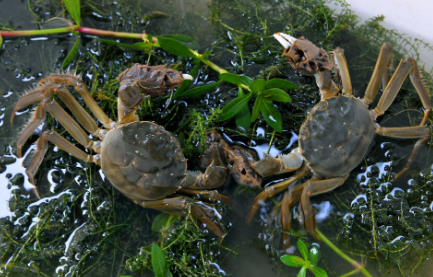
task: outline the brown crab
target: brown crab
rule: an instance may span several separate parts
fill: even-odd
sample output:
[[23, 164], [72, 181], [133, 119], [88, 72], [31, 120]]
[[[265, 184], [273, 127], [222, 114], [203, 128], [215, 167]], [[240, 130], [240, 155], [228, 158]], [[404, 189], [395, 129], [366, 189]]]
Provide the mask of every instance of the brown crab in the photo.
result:
[[[392, 46], [388, 43], [383, 44], [374, 71], [363, 98], [357, 98], [352, 95], [352, 89], [347, 65], [342, 49], [338, 48], [333, 51], [335, 62], [341, 75], [342, 87], [341, 91], [331, 78], [331, 70], [334, 66], [325, 51], [302, 37], [298, 39], [284, 33], [276, 33], [275, 37], [285, 48], [283, 56], [287, 57], [291, 66], [296, 70], [306, 75], [313, 75], [317, 83], [321, 97], [321, 101], [313, 107], [301, 127], [299, 135], [299, 146], [287, 155], [281, 155], [277, 159], [269, 156], [256, 163], [250, 163], [245, 168], [250, 168], [261, 175], [261, 168], [266, 168], [268, 172], [271, 164], [276, 165], [274, 174], [294, 170], [298, 170], [291, 178], [267, 187], [256, 198], [248, 218], [249, 223], [262, 202], [266, 199], [288, 188], [279, 206], [280, 210], [280, 219], [284, 230], [288, 231], [291, 227], [291, 217], [290, 210], [293, 205], [300, 201], [300, 210], [307, 232], [315, 236], [314, 228], [315, 222], [310, 197], [319, 194], [335, 189], [343, 184], [352, 170], [360, 164], [369, 149], [375, 134], [394, 138], [419, 139], [416, 144], [403, 170], [396, 175], [396, 179], [409, 169], [421, 148], [428, 140], [431, 134], [430, 129], [425, 125], [431, 110], [431, 104], [429, 95], [422, 81], [419, 69], [413, 58], [407, 58], [401, 62], [390, 79], [388, 67], [390, 63]], [[376, 118], [384, 114], [391, 104], [408, 74], [423, 104], [424, 110], [424, 117], [419, 126], [387, 128], [382, 127], [376, 122]], [[378, 91], [382, 78], [384, 88], [383, 93], [375, 109], [368, 109]], [[300, 184], [294, 184], [310, 173], [312, 177], [307, 181]], [[283, 234], [283, 243], [288, 246], [287, 234]]]
[[[118, 94], [118, 121], [114, 122], [104, 113], [91, 96], [84, 84], [80, 81], [80, 77], [72, 74], [53, 74], [41, 80], [39, 84], [18, 101], [11, 118], [12, 122], [16, 111], [33, 103], [40, 101], [30, 122], [23, 130], [17, 141], [17, 156], [22, 157], [22, 147], [33, 132], [44, 120], [47, 111], [62, 124], [78, 143], [86, 148], [94, 151], [96, 155], [90, 155], [75, 146], [53, 130], [45, 131], [37, 141], [37, 147], [33, 158], [26, 171], [30, 182], [35, 185], [34, 177], [44, 157], [50, 142], [79, 159], [100, 165], [105, 175], [116, 188], [139, 205], [175, 215], [184, 215], [191, 199], [180, 194], [205, 196], [212, 200], [221, 200], [230, 204], [229, 199], [214, 190], [225, 183], [228, 171], [227, 167], [221, 163], [218, 152], [214, 153], [205, 173], [186, 171], [187, 163], [177, 139], [161, 126], [151, 122], [139, 120], [135, 112], [142, 101], [148, 97], [162, 94], [166, 90], [180, 86], [186, 75], [165, 66], [149, 66], [136, 64], [119, 75], [120, 86]], [[200, 201], [195, 201], [191, 207], [192, 213], [211, 231], [221, 238], [224, 233], [223, 229], [212, 218], [218, 215], [214, 209]], [[74, 98], [66, 86], [74, 87], [96, 118], [100, 121], [104, 128], [100, 129], [95, 121]], [[81, 126], [53, 99], [54, 93], [65, 103]], [[83, 128], [94, 137], [99, 137], [99, 140], [91, 140]]]

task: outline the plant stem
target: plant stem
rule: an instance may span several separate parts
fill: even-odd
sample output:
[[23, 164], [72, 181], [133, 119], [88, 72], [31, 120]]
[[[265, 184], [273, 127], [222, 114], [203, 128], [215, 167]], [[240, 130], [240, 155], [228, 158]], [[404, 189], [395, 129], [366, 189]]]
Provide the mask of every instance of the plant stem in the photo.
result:
[[11, 37], [32, 36], [41, 36], [54, 34], [67, 33], [73, 32], [75, 30], [75, 26], [72, 26], [68, 27], [58, 28], [39, 30], [35, 30], [15, 31], [0, 31], [0, 36], [4, 37]]
[[[84, 34], [103, 36], [108, 36], [120, 38], [126, 38], [142, 40], [148, 36], [144, 33], [133, 33], [121, 32], [109, 31], [91, 28], [85, 27], [80, 27], [73, 25], [69, 27], [58, 28], [39, 30], [12, 31], [1, 31], [0, 34], [1, 37], [9, 37], [32, 36], [42, 36], [47, 35], [67, 33], [74, 32], [78, 32]], [[157, 42], [157, 38], [153, 36], [152, 41], [153, 43]]]
[[220, 74], [227, 73], [229, 72], [224, 69], [218, 66], [212, 62], [207, 59], [200, 58], [201, 62], [202, 62], [208, 66], [209, 67], [218, 72]]
[[[147, 38], [147, 34], [143, 33], [133, 33], [121, 32], [109, 31], [91, 28], [85, 27], [79, 27], [75, 25], [71, 25], [70, 27], [58, 28], [39, 30], [12, 31], [0, 31], [0, 38], [14, 37], [29, 36], [41, 36], [74, 32], [77, 32], [83, 34], [102, 36], [109, 36], [119, 38], [127, 38], [132, 39], [143, 40]], [[209, 67], [216, 71], [220, 74], [224, 73], [228, 73], [226, 70], [218, 66], [212, 62], [205, 58], [198, 56], [201, 61]], [[152, 40], [153, 44], [158, 42], [157, 38], [153, 36]], [[155, 47], [159, 46], [157, 43]]]
[[360, 264], [352, 259], [343, 252], [337, 247], [325, 236], [316, 228], [314, 230], [320, 239], [321, 239], [335, 252], [341, 257], [350, 263], [356, 268], [361, 271], [364, 275], [368, 277], [372, 277], [372, 275]]

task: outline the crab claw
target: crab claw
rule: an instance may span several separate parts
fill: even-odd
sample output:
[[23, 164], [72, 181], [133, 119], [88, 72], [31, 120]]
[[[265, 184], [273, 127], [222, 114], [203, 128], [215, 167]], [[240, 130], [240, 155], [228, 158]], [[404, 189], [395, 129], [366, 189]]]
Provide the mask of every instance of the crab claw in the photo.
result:
[[281, 43], [284, 48], [289, 48], [294, 44], [297, 39], [287, 34], [280, 32], [279, 33], [275, 33], [273, 36]]
[[191, 80], [192, 81], [193, 80], [193, 76], [192, 76], [188, 74], [182, 74], [183, 79], [186, 80]]
[[330, 60], [327, 54], [324, 49], [318, 47], [314, 44], [308, 40], [303, 37], [297, 39], [287, 34], [283, 33], [277, 33], [273, 35], [283, 46], [285, 48], [282, 56], [287, 57], [290, 65], [297, 71], [303, 74], [308, 75], [314, 75], [319, 72], [326, 70], [331, 70], [334, 65]]

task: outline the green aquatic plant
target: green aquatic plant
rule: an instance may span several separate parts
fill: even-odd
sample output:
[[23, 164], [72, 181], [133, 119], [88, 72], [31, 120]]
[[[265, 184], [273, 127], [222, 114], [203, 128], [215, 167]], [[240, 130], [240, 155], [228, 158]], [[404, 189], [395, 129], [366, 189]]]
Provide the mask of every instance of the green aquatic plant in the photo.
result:
[[[236, 85], [239, 87], [238, 97], [227, 104], [223, 109], [217, 121], [223, 121], [235, 117], [236, 121], [238, 127], [242, 127], [242, 130], [247, 133], [251, 123], [255, 121], [261, 112], [265, 121], [277, 131], [282, 132], [282, 118], [280, 112], [274, 106], [273, 101], [282, 102], [287, 102], [291, 101], [290, 96], [284, 91], [281, 89], [299, 89], [296, 85], [288, 81], [280, 79], [275, 79], [269, 80], [259, 79], [253, 80], [246, 76], [239, 76], [235, 74], [227, 73], [220, 74], [220, 79]], [[256, 95], [256, 99], [251, 113], [247, 105], [252, 95]], [[248, 94], [244, 94], [244, 90], [248, 90]]]
[[305, 277], [308, 268], [316, 277], [326, 277], [328, 276], [325, 270], [317, 266], [317, 264], [319, 257], [319, 250], [316, 246], [312, 246], [309, 251], [303, 240], [299, 239], [297, 243], [298, 248], [303, 258], [297, 256], [291, 255], [284, 255], [279, 258], [285, 265], [293, 267], [302, 267], [297, 276], [300, 277]]
[[[320, 1], [305, 0], [275, 1], [271, 5], [258, 1], [211, 1], [208, 15], [194, 13], [191, 9], [184, 13], [174, 10], [170, 1], [159, 1], [162, 5], [143, 9], [122, 1], [116, 6], [105, 0], [102, 7], [91, 1], [81, 1], [80, 20], [75, 20], [76, 30], [70, 26], [58, 28], [50, 39], [61, 45], [41, 49], [43, 63], [33, 66], [34, 52], [43, 44], [22, 37], [18, 39], [4, 38], [5, 48], [0, 49], [5, 84], [20, 79], [13, 74], [31, 79], [66, 66], [71, 70], [81, 72], [92, 93], [106, 113], [115, 119], [117, 82], [114, 78], [132, 63], [164, 64], [195, 76], [197, 81], [187, 83], [170, 95], [165, 95], [144, 103], [138, 112], [142, 119], [155, 121], [177, 135], [183, 141], [182, 146], [193, 162], [202, 150], [201, 145], [190, 145], [202, 141], [206, 128], [217, 127], [230, 135], [239, 126], [250, 134], [236, 136], [237, 142], [253, 146], [265, 143], [283, 150], [287, 145], [292, 131], [297, 133], [308, 109], [319, 100], [313, 78], [298, 76], [280, 57], [281, 50], [272, 37], [273, 32], [286, 31], [297, 37], [302, 35], [328, 49], [339, 46], [345, 49], [353, 82], [357, 92], [361, 92], [374, 66], [375, 59], [383, 41], [391, 41], [397, 53], [395, 60], [407, 53], [403, 46], [409, 42], [396, 32], [384, 29], [380, 24], [381, 18], [373, 19], [361, 26], [356, 25], [357, 17], [346, 8], [341, 14], [334, 14]], [[168, 244], [161, 246], [162, 238], [169, 235], [151, 231], [159, 213], [139, 208], [112, 189], [107, 181], [103, 182], [94, 167], [80, 162], [66, 154], [51, 148], [37, 179], [44, 196], [52, 197], [64, 191], [75, 195], [47, 202], [54, 212], [41, 209], [26, 215], [27, 209], [34, 201], [21, 192], [24, 178], [19, 174], [13, 175], [8, 179], [12, 188], [11, 212], [15, 215], [2, 221], [0, 252], [2, 267], [6, 275], [63, 276], [70, 272], [75, 276], [86, 276], [154, 275], [150, 270], [132, 272], [125, 270], [125, 261], [137, 256], [138, 246], [145, 250], [141, 253], [148, 258], [151, 270], [152, 243], [157, 242], [163, 250]], [[385, 180], [362, 187], [355, 179], [357, 169], [344, 187], [327, 195], [320, 196], [314, 201], [329, 200], [341, 214], [332, 214], [327, 222], [319, 223], [320, 227], [344, 253], [359, 257], [372, 267], [377, 266], [384, 275], [397, 267], [401, 275], [416, 275], [421, 272], [423, 262], [430, 257], [431, 249], [428, 223], [432, 220], [431, 211], [420, 203], [431, 201], [429, 180], [423, 177], [413, 177], [418, 184], [411, 195], [404, 187], [405, 193], [392, 201], [385, 201], [385, 196], [393, 191], [394, 183], [385, 188]], [[295, 83], [300, 89], [289, 89], [290, 102], [272, 101], [282, 118], [282, 133], [275, 132], [261, 115], [252, 124], [248, 116], [254, 108], [258, 94], [254, 94], [246, 101], [249, 90], [241, 85], [223, 80], [227, 73], [233, 73], [241, 79], [249, 80], [260, 79], [267, 81], [278, 78]], [[36, 20], [46, 22], [51, 17], [62, 15], [71, 18], [59, 1], [30, 1], [28, 3]], [[14, 140], [15, 134], [10, 132], [7, 117], [16, 91], [22, 91], [23, 85], [6, 85], [1, 88], [1, 109], [6, 109], [4, 124], [1, 129], [2, 142], [9, 143]], [[410, 85], [404, 84], [404, 93], [398, 96], [406, 109], [419, 109], [420, 103]], [[322, 261], [328, 273], [338, 275], [340, 263], [325, 253], [326, 249], [321, 249], [325, 254]], [[380, 139], [365, 161], [367, 165], [380, 161], [377, 148], [381, 145]], [[15, 160], [6, 149], [0, 163], [1, 171]], [[178, 240], [173, 246], [184, 243], [198, 235], [200, 228]], [[368, 195], [364, 205], [350, 205], [361, 192]], [[432, 75], [421, 68], [426, 84], [432, 92]], [[70, 253], [65, 255], [65, 244], [76, 229]], [[167, 230], [173, 230], [184, 224], [181, 220], [165, 224]], [[243, 236], [230, 243], [229, 248], [250, 242]], [[249, 194], [244, 190], [238, 201], [247, 206]], [[20, 28], [9, 23], [1, 28], [7, 33]], [[53, 192], [48, 192], [46, 178], [54, 178]], [[231, 259], [231, 250], [211, 261], [218, 263], [227, 256]], [[281, 268], [274, 266], [284, 276], [292, 273], [289, 267]], [[222, 109], [230, 104], [224, 114], [230, 118], [217, 121]], [[157, 44], [159, 37], [170, 39], [164, 48]], [[189, 245], [193, 257], [199, 257], [197, 245]], [[178, 252], [173, 260], [181, 267], [185, 264]], [[48, 118], [60, 134], [65, 130], [52, 119]], [[211, 240], [211, 246], [226, 251], [225, 246]], [[164, 16], [152, 16], [152, 9], [161, 9]], [[232, 229], [243, 225], [243, 218], [237, 218]], [[279, 261], [280, 240], [273, 247]], [[212, 272], [213, 266], [204, 270], [206, 255], [200, 273]], [[400, 235], [407, 237], [407, 241], [391, 242]], [[194, 266], [198, 259], [185, 260], [188, 266]], [[230, 102], [242, 97], [238, 102], [247, 103], [240, 109], [237, 102]], [[142, 37], [144, 29], [155, 36]], [[210, 61], [227, 72], [222, 74]], [[376, 195], [376, 190], [381, 187], [384, 194]], [[171, 250], [167, 248], [165, 254], [168, 261]], [[47, 26], [39, 34], [49, 34]], [[353, 218], [343, 217], [346, 213], [353, 213]], [[196, 53], [203, 53], [201, 58], [192, 57]], [[26, 52], [30, 53], [32, 59], [26, 60]], [[203, 250], [208, 249], [203, 240], [201, 244]], [[60, 49], [62, 54], [57, 57], [54, 53]], [[26, 227], [31, 237], [24, 236]], [[84, 223], [90, 227], [77, 229]], [[391, 207], [383, 208], [386, 203], [392, 203]], [[108, 35], [115, 39], [101, 39]], [[76, 31], [73, 36], [69, 37], [70, 31]], [[8, 99], [9, 91], [15, 92]], [[166, 34], [184, 34], [175, 36]]]
[[158, 215], [154, 220], [152, 226], [152, 231], [160, 233], [159, 245], [155, 243], [141, 248], [138, 255], [131, 258], [126, 261], [126, 269], [136, 272], [141, 272], [146, 269], [154, 271], [155, 276], [164, 276], [172, 274], [175, 276], [222, 276], [226, 275], [224, 271], [219, 268], [217, 261], [222, 252], [225, 248], [217, 242], [215, 238], [210, 239], [204, 231], [199, 227], [197, 222], [189, 209], [188, 216], [181, 218], [172, 215], [162, 214]]
[[[64, 0], [65, 6], [76, 25], [70, 24], [70, 27], [29, 31], [19, 31], [15, 32], [5, 31], [0, 32], [0, 38], [6, 37], [35, 36], [58, 34], [71, 32], [78, 35], [79, 33], [100, 36], [112, 36], [122, 38], [142, 39], [144, 41], [132, 44], [132, 45], [104, 39], [98, 39], [104, 43], [114, 45], [125, 48], [133, 48], [139, 50], [143, 50], [148, 53], [150, 59], [154, 48], [160, 48], [176, 56], [195, 59], [192, 63], [197, 64], [195, 68], [191, 71], [191, 75], [196, 75], [201, 63], [203, 63], [220, 74], [220, 81], [187, 90], [189, 88], [191, 81], [185, 81], [182, 87], [179, 88], [173, 96], [173, 99], [182, 99], [196, 97], [207, 93], [215, 89], [223, 80], [239, 86], [239, 90], [238, 99], [234, 100], [223, 109], [219, 121], [227, 120], [235, 116], [238, 127], [247, 134], [250, 124], [256, 120], [261, 111], [266, 122], [277, 131], [282, 132], [282, 119], [280, 114], [271, 101], [290, 102], [290, 97], [278, 88], [293, 89], [297, 89], [296, 85], [290, 82], [283, 80], [275, 80], [269, 81], [265, 87], [265, 80], [258, 79], [253, 82], [250, 78], [229, 73], [209, 60], [210, 51], [201, 54], [187, 46], [197, 48], [200, 46], [191, 38], [184, 35], [170, 35], [154, 37], [150, 34], [134, 34], [119, 32], [114, 32], [82, 27], [80, 26], [81, 16], [80, 12], [81, 8], [79, 0]], [[79, 36], [76, 36], [76, 41], [62, 63], [62, 69], [66, 69], [77, 56], [80, 40]], [[248, 112], [247, 103], [253, 93], [257, 95], [252, 115]], [[243, 96], [242, 87], [250, 92]], [[244, 83], [241, 83], [241, 78]]]
[[200, 157], [207, 148], [208, 146], [206, 141], [207, 139], [206, 133], [211, 130], [218, 117], [221, 113], [221, 108], [217, 108], [209, 111], [209, 113], [206, 117], [201, 113], [195, 110], [190, 111], [182, 127], [177, 129], [174, 133], [178, 134], [178, 138], [184, 147], [182, 148], [184, 155], [188, 158], [193, 158]]

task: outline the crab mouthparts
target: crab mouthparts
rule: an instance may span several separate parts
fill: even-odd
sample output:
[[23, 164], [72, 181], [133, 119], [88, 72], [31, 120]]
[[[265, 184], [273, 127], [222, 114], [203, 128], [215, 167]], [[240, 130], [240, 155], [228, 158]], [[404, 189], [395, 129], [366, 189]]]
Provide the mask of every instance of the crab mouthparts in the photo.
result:
[[193, 80], [193, 77], [191, 75], [187, 74], [182, 74], [183, 79], [186, 80]]
[[273, 36], [280, 42], [285, 49], [287, 49], [292, 46], [297, 39], [294, 37], [284, 33], [280, 32], [279, 33], [275, 33]]

